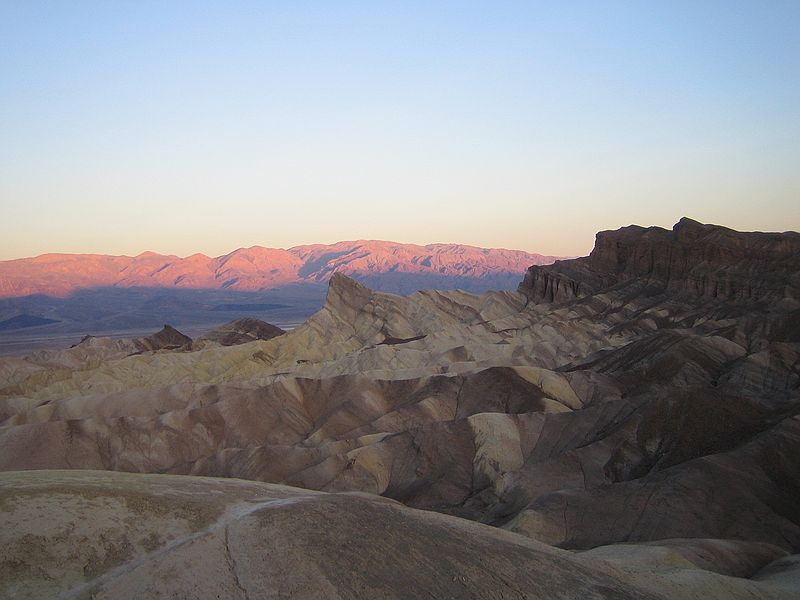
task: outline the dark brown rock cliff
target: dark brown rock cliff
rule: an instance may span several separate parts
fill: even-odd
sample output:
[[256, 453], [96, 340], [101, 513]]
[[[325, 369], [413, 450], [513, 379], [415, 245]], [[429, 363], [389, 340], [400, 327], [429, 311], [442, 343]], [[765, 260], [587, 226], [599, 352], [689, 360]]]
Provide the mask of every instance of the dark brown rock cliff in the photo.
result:
[[518, 290], [536, 302], [562, 302], [597, 292], [604, 288], [633, 283], [652, 294], [668, 291], [687, 299], [712, 299], [746, 301], [775, 301], [787, 298], [800, 300], [800, 235], [794, 232], [780, 233], [738, 232], [721, 226], [703, 224], [683, 217], [671, 230], [655, 227], [645, 228], [633, 225], [613, 231], [604, 231], [597, 234], [595, 246], [589, 257], [557, 262], [547, 266], [531, 266]]

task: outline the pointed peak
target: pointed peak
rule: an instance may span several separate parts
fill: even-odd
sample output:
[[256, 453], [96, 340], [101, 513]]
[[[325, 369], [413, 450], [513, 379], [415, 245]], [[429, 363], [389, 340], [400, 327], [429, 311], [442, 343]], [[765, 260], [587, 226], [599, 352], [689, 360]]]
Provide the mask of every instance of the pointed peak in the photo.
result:
[[329, 283], [329, 288], [354, 289], [358, 289], [370, 291], [367, 287], [357, 281], [353, 278], [339, 271], [335, 271], [331, 276]]
[[184, 346], [191, 347], [192, 339], [185, 335], [170, 325], [166, 323], [161, 331], [143, 338], [138, 338], [134, 341], [147, 350], [154, 350], [179, 347]]
[[681, 230], [695, 230], [707, 228], [708, 226], [696, 220], [683, 216], [673, 227], [673, 231], [677, 232]]
[[368, 302], [372, 294], [371, 290], [354, 279], [338, 271], [333, 273], [329, 281], [329, 286], [326, 298], [325, 305], [329, 308], [335, 311], [340, 311], [342, 306], [360, 306]]

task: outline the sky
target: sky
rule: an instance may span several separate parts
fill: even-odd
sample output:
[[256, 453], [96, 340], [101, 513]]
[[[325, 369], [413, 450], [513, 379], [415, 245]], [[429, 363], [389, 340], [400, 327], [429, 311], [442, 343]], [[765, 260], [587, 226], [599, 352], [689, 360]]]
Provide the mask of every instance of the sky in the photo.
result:
[[414, 243], [453, 242], [569, 256], [588, 254], [597, 231], [633, 224], [671, 227], [682, 215], [743, 230], [800, 231], [800, 1], [545, 2], [197, 2], [0, 0], [0, 260], [53, 252], [82, 252], [135, 255], [146, 250], [185, 256], [198, 251], [213, 256], [251, 245], [278, 247], [359, 239], [380, 239]]

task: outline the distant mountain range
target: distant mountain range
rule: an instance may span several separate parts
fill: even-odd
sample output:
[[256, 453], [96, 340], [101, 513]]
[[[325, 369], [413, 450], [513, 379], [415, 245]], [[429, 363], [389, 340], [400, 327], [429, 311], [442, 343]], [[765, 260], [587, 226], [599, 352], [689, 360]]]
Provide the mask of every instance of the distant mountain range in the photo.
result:
[[552, 264], [557, 257], [514, 250], [481, 248], [457, 244], [432, 244], [424, 246], [383, 241], [366, 241], [362, 240], [292, 247], [288, 250], [257, 246], [242, 248], [217, 258], [196, 254], [184, 258], [147, 252], [134, 257], [87, 254], [46, 254], [35, 257], [0, 262], [0, 299], [40, 294], [61, 297], [81, 289], [103, 287], [134, 287], [200, 289], [223, 289], [246, 292], [267, 290], [298, 283], [325, 283], [335, 270], [360, 280], [377, 289], [405, 293], [425, 288], [461, 288], [473, 291], [516, 287], [520, 277], [530, 266]]

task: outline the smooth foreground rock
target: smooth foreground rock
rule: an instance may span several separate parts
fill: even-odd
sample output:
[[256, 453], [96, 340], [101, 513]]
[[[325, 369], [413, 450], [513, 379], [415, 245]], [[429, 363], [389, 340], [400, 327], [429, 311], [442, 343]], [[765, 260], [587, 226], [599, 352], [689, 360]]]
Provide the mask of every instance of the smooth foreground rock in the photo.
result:
[[359, 494], [334, 495], [238, 480], [82, 471], [42, 471], [0, 474], [0, 593], [3, 598], [228, 598], [588, 598], [790, 598], [790, 593], [766, 579], [758, 583], [688, 568], [645, 577], [605, 561], [565, 552], [508, 532], [443, 515], [410, 509], [392, 501]]

